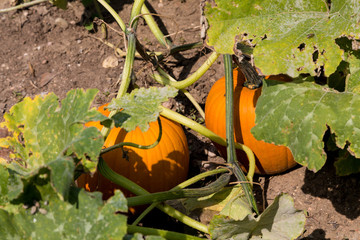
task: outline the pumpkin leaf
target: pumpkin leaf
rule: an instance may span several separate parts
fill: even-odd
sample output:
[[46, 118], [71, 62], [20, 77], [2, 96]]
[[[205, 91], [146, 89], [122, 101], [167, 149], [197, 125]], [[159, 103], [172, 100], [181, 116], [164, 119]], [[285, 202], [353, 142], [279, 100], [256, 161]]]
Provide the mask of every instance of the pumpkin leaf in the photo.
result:
[[348, 76], [346, 84], [346, 90], [352, 92], [359, 94], [360, 94], [360, 80], [359, 82], [360, 76], [360, 53], [356, 55], [351, 55], [347, 58], [347, 62], [349, 62], [350, 68], [349, 66], [350, 73]]
[[338, 155], [337, 160], [334, 164], [334, 165], [336, 169], [336, 174], [340, 176], [346, 176], [352, 174], [359, 173], [360, 171], [360, 159], [358, 158], [356, 158], [352, 155], [345, 149], [341, 149], [339, 152], [339, 157]]
[[9, 113], [5, 113], [4, 117], [5, 121], [1, 125], [8, 128], [10, 136], [0, 139], [0, 147], [8, 148], [13, 152], [10, 156], [12, 159], [11, 163], [2, 162], [7, 168], [12, 170], [14, 174], [25, 180], [35, 176], [39, 173], [39, 169], [47, 168], [52, 171], [51, 175], [52, 183], [56, 190], [66, 198], [68, 190], [69, 184], [73, 179], [75, 165], [75, 161], [82, 161], [83, 164], [90, 169], [95, 170], [96, 163], [103, 144], [103, 139], [99, 131], [95, 128], [85, 128], [82, 123], [93, 121], [103, 120], [107, 118], [94, 109], [89, 110], [90, 105], [97, 92], [94, 88], [86, 91], [78, 89], [69, 91], [66, 98], [62, 99], [60, 107], [57, 97], [53, 94], [49, 94], [45, 96], [37, 96], [33, 99], [27, 97], [21, 102], [16, 104], [11, 108]]
[[67, 7], [67, 0], [50, 0], [51, 3], [57, 7], [62, 9], [66, 9]]
[[181, 201], [188, 214], [196, 209], [205, 209], [219, 212], [222, 215], [230, 217], [235, 220], [240, 220], [244, 219], [247, 215], [252, 213], [252, 209], [249, 205], [243, 193], [243, 191], [240, 185], [237, 186], [225, 188], [218, 192], [204, 197], [198, 198], [189, 198]]
[[360, 110], [358, 107], [360, 103], [360, 95], [352, 92], [339, 92], [309, 81], [313, 78], [306, 78], [307, 82], [280, 83], [275, 81], [265, 81], [262, 91], [262, 95], [257, 102], [256, 111], [256, 125], [252, 130], [254, 137], [259, 140], [263, 140], [267, 142], [288, 146], [292, 152], [296, 161], [314, 171], [318, 171], [324, 164], [326, 160], [326, 155], [323, 149], [324, 148], [323, 137], [326, 130], [330, 128], [332, 133], [336, 134], [336, 143], [338, 147], [343, 148], [347, 143], [351, 143], [348, 149], [358, 158], [360, 155], [360, 145], [357, 143], [360, 136]]
[[281, 194], [275, 198], [274, 202], [258, 217], [256, 219], [253, 215], [249, 215], [242, 220], [235, 220], [222, 215], [215, 216], [210, 223], [209, 230], [211, 235], [211, 239], [217, 240], [228, 239], [244, 240], [253, 239], [251, 240], [260, 239], [268, 239], [266, 240], [276, 239], [282, 240], [289, 239], [294, 239], [303, 233], [306, 217], [304, 211], [297, 210], [294, 208], [294, 204], [292, 198], [286, 194]]
[[142, 130], [140, 131], [146, 132], [149, 127], [148, 123], [156, 121], [158, 117], [161, 110], [160, 105], [171, 97], [176, 97], [178, 90], [175, 88], [170, 86], [166, 86], [161, 88], [157, 87], [143, 88], [136, 89], [129, 93], [118, 99], [113, 99], [107, 107], [110, 110], [118, 110], [123, 109], [118, 113], [114, 116], [115, 126], [123, 128], [128, 132], [134, 130], [137, 126]]
[[295, 77], [302, 73], [309, 73], [313, 76], [322, 66], [326, 77], [334, 72], [342, 59], [344, 52], [336, 43], [335, 39], [345, 36], [351, 38], [359, 38], [360, 27], [358, 23], [360, 15], [360, 2], [349, 0], [334, 0], [330, 1], [316, 0], [291, 1], [283, 0], [275, 1], [271, 0], [257, 1], [248, 0], [240, 1], [217, 0], [207, 4], [205, 8], [205, 15], [209, 23], [208, 36], [208, 44], [214, 47], [217, 52], [225, 54], [233, 54], [235, 46], [241, 50], [248, 49], [245, 53], [253, 54], [255, 65], [266, 75], [273, 75], [283, 73]]
[[[6, 239], [88, 239], [122, 239], [126, 233], [126, 216], [114, 213], [118, 211], [127, 211], [126, 199], [119, 190], [104, 205], [100, 193], [90, 193], [80, 190], [78, 194], [77, 202], [73, 204], [62, 201], [56, 195], [49, 193], [50, 197], [45, 201], [39, 201], [38, 207], [34, 206], [25, 209], [23, 206], [12, 206], [12, 208], [0, 209], [0, 235]], [[52, 189], [48, 186], [43, 188]]]

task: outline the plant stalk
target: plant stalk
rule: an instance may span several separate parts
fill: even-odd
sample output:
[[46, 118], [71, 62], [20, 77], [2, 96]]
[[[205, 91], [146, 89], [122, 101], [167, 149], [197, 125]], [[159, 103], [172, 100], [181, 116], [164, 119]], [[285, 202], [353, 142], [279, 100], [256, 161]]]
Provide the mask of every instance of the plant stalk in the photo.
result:
[[97, 0], [113, 17], [116, 21], [122, 30], [123, 31], [125, 32], [126, 28], [126, 26], [122, 19], [120, 17], [117, 13], [106, 1], [107, 0]]
[[235, 149], [234, 133], [233, 120], [234, 119], [233, 112], [233, 78], [232, 63], [232, 59], [229, 54], [225, 54], [224, 57], [225, 72], [226, 92], [226, 127], [227, 149], [227, 158], [228, 162], [233, 169], [235, 175], [240, 182], [241, 185], [247, 198], [249, 203], [253, 208], [256, 213], [259, 214], [255, 199], [252, 190], [252, 186], [247, 182], [249, 181], [246, 177], [238, 164]]
[[34, 0], [34, 1], [23, 3], [16, 6], [11, 7], [3, 9], [0, 9], [0, 13], [2, 13], [16, 10], [28, 7], [44, 2], [48, 2], [48, 0]]
[[219, 191], [228, 184], [230, 178], [230, 174], [226, 173], [220, 176], [217, 180], [210, 184], [206, 186], [201, 188], [187, 189], [178, 188], [167, 191], [154, 193], [145, 195], [138, 196], [127, 198], [128, 204], [129, 207], [134, 206], [143, 205], [151, 203], [183, 198], [197, 198], [204, 197]]
[[[101, 174], [108, 179], [118, 185], [124, 188], [137, 195], [143, 195], [150, 193], [144, 189], [140, 186], [123, 176], [118, 174], [111, 169], [104, 160], [100, 157], [98, 164], [98, 169]], [[160, 204], [156, 207], [162, 211], [170, 216], [191, 227], [205, 233], [209, 233], [208, 227], [206, 225], [199, 222], [191, 218], [171, 207], [165, 204]]]
[[[204, 178], [213, 175], [228, 172], [229, 170], [225, 168], [221, 168], [213, 170], [212, 170], [201, 173], [183, 182], [172, 189], [170, 190], [181, 188], [181, 189], [191, 185], [198, 181], [199, 181]], [[136, 225], [154, 208], [159, 204], [157, 203], [152, 203], [147, 209], [143, 211], [140, 215], [131, 225]]]
[[207, 71], [220, 55], [219, 53], [213, 52], [205, 62], [189, 77], [185, 79], [180, 81], [172, 82], [168, 76], [168, 75], [164, 70], [159, 67], [161, 66], [156, 66], [156, 70], [162, 75], [166, 77], [162, 79], [160, 83], [164, 85], [169, 85], [174, 87], [178, 89], [183, 89], [191, 85], [197, 81]]

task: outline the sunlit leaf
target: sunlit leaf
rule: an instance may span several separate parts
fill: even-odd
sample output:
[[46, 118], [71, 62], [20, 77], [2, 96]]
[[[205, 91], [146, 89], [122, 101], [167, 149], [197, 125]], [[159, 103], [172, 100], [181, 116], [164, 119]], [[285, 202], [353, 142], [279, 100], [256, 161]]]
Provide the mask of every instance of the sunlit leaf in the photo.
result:
[[274, 81], [265, 81], [262, 91], [262, 95], [257, 102], [256, 111], [256, 126], [251, 130], [255, 138], [280, 145], [285, 145], [289, 147], [293, 154], [296, 161], [314, 171], [319, 170], [324, 164], [326, 160], [326, 155], [323, 149], [324, 148], [323, 137], [326, 130], [330, 128], [332, 133], [336, 134], [336, 143], [342, 149], [348, 141], [350, 144], [349, 149], [356, 157], [360, 157], [360, 145], [358, 140], [360, 137], [360, 95], [352, 92], [339, 92], [311, 82], [304, 82], [298, 83], [294, 82], [285, 84]]
[[327, 77], [334, 72], [342, 59], [344, 53], [334, 40], [343, 36], [354, 38], [360, 38], [360, 2], [349, 0], [334, 0], [330, 1], [316, 0], [289, 1], [285, 0], [270, 0], [256, 1], [250, 0], [239, 1], [217, 0], [207, 4], [205, 13], [209, 23], [208, 38], [208, 44], [215, 47], [216, 52], [233, 54], [235, 45], [253, 47], [254, 63], [266, 75], [284, 73], [294, 77], [302, 73], [310, 73], [314, 76], [322, 66]]
[[156, 121], [158, 117], [161, 110], [160, 105], [171, 97], [176, 97], [178, 89], [168, 86], [160, 88], [156, 87], [144, 88], [136, 89], [129, 93], [118, 99], [113, 99], [111, 103], [106, 107], [110, 110], [118, 110], [123, 109], [119, 113], [114, 116], [115, 124], [117, 126], [123, 128], [127, 131], [131, 131], [138, 127], [144, 132], [148, 131], [149, 125], [148, 123]]

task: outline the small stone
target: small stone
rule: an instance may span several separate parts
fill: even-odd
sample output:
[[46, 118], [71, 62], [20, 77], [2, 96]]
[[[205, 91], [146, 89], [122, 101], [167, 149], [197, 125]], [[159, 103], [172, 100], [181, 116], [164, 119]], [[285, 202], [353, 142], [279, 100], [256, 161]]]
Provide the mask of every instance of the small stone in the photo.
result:
[[55, 20], [55, 24], [62, 28], [63, 29], [69, 28], [68, 27], [68, 23], [65, 19], [61, 18], [56, 18]]
[[116, 57], [117, 56], [111, 55], [109, 56], [103, 61], [102, 66], [105, 68], [113, 68], [118, 66], [118, 58]]

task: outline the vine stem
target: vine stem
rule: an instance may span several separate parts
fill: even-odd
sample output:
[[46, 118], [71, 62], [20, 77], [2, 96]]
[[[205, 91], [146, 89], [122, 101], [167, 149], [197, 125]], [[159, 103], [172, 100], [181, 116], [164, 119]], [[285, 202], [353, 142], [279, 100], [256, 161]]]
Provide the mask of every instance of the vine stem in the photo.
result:
[[48, 2], [48, 0], [35, 0], [33, 1], [21, 4], [18, 5], [13, 7], [2, 9], [0, 9], [0, 13], [8, 12], [11, 11], [20, 9], [28, 7], [44, 2]]
[[[180, 89], [183, 93], [190, 101], [198, 111], [202, 118], [205, 119], [205, 113], [204, 111], [199, 104], [190, 93], [185, 89]], [[152, 75], [153, 79], [158, 82], [161, 83], [161, 81], [163, 81], [164, 76], [156, 73]], [[177, 81], [170, 76], [169, 77], [170, 81], [175, 82]]]
[[143, 17], [149, 27], [151, 31], [159, 42], [160, 43], [164, 46], [168, 48], [169, 48], [174, 44], [167, 38], [166, 38], [156, 23], [153, 17], [148, 9], [144, 3], [141, 9], [141, 13], [143, 14]]
[[106, 1], [107, 0], [97, 0], [113, 17], [116, 21], [122, 30], [125, 32], [126, 28], [126, 26], [122, 19], [120, 17], [117, 13]]
[[165, 77], [159, 82], [164, 85], [169, 85], [174, 87], [178, 89], [183, 89], [191, 85], [197, 81], [200, 77], [204, 75], [204, 74], [211, 66], [216, 60], [220, 55], [219, 53], [215, 52], [213, 52], [205, 62], [189, 77], [185, 79], [180, 81], [172, 82], [168, 76], [168, 74], [158, 66], [157, 66], [156, 70], [162, 75]]
[[185, 198], [198, 198], [207, 196], [219, 191], [223, 188], [229, 183], [230, 177], [230, 173], [225, 173], [220, 176], [217, 180], [213, 182], [208, 185], [201, 188], [189, 189], [177, 188], [162, 192], [158, 192], [144, 195], [127, 198], [128, 203], [128, 207], [148, 204], [150, 203], [161, 202], [168, 200], [178, 199]]
[[[113, 171], [101, 157], [100, 158], [98, 164], [98, 169], [101, 174], [108, 179], [118, 185], [124, 188], [137, 195], [145, 195], [150, 193], [127, 178]], [[164, 204], [160, 204], [156, 207], [162, 211], [170, 216], [191, 227], [205, 233], [209, 233], [208, 227], [206, 225], [199, 222], [191, 218], [175, 209], [168, 205]]]
[[144, 235], [155, 235], [163, 237], [166, 239], [173, 240], [204, 240], [204, 238], [200, 238], [195, 236], [190, 235], [176, 232], [171, 231], [163, 230], [152, 228], [129, 225], [127, 228], [127, 233], [131, 234], [136, 233], [141, 233]]
[[[212, 170], [201, 173], [181, 183], [175, 187], [170, 190], [178, 189], [180, 188], [181, 189], [191, 185], [198, 181], [199, 181], [204, 178], [209, 176], [227, 172], [229, 170], [225, 168], [221, 168], [213, 170]], [[157, 207], [158, 203], [152, 203], [146, 210], [142, 212], [138, 218], [131, 224], [133, 225], [137, 225], [153, 208]]]
[[231, 55], [225, 53], [224, 58], [225, 71], [226, 93], [226, 127], [227, 149], [228, 163], [231, 165], [235, 175], [240, 182], [241, 185], [247, 198], [249, 203], [253, 208], [258, 215], [259, 213], [253, 193], [251, 184], [245, 182], [248, 180], [239, 166], [238, 163], [235, 150], [234, 131], [233, 121], [234, 117], [233, 112], [234, 111], [233, 106], [233, 81], [232, 60]]
[[[223, 146], [227, 146], [227, 143], [225, 139], [219, 136], [204, 126], [180, 114], [173, 111], [162, 106], [161, 105], [161, 110], [160, 115], [177, 122], [193, 130], [215, 142]], [[249, 168], [247, 178], [246, 182], [247, 181], [251, 182], [253, 181], [253, 177], [255, 170], [255, 157], [251, 149], [245, 145], [238, 143], [234, 142], [236, 149], [238, 149], [243, 150], [246, 154], [249, 160]]]

